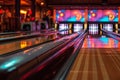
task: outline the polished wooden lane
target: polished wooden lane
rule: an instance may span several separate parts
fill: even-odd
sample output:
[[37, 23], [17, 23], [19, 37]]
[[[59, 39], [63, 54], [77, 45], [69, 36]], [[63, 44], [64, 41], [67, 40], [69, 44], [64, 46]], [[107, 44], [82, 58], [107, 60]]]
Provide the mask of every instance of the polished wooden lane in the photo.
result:
[[[119, 43], [114, 43], [117, 42], [110, 38], [108, 41], [108, 44], [100, 43], [101, 42], [100, 39], [95, 40], [93, 40], [97, 38], [92, 39], [88, 38], [84, 41], [83, 47], [80, 51], [73, 64], [66, 78], [66, 80], [120, 80], [120, 52]], [[85, 47], [86, 43], [89, 43], [85, 41], [87, 41], [87, 39], [90, 39], [88, 40], [90, 43], [88, 44], [93, 45], [93, 44], [96, 46], [91, 46], [91, 47], [89, 46]], [[112, 42], [110, 41], [111, 40], [112, 40]], [[96, 41], [96, 43], [94, 42]]]
[[111, 48], [113, 49], [109, 48], [104, 49], [94, 48], [91, 49], [89, 48], [84, 49], [86, 48], [82, 49], [81, 50], [76, 59], [75, 62], [72, 67], [67, 77], [67, 80], [120, 80], [120, 51], [119, 49]]

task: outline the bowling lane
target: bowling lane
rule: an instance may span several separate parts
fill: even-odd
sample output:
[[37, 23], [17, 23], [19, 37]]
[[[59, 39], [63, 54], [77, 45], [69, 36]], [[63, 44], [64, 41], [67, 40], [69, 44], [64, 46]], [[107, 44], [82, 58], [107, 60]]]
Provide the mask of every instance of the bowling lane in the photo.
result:
[[108, 37], [104, 35], [103, 35], [99, 37], [94, 37], [90, 35], [88, 35], [84, 41], [82, 48], [119, 48], [120, 46], [120, 42], [112, 38]]
[[6, 35], [0, 35], [0, 38], [3, 38], [16, 36], [21, 35], [19, 34], [8, 34]]
[[48, 41], [53, 40], [59, 37], [57, 34], [51, 34], [53, 35], [48, 35], [40, 37], [37, 37], [29, 39], [16, 41], [13, 42], [0, 44], [0, 55], [2, 55], [13, 51], [21, 49], [35, 45], [43, 43]]
[[[31, 66], [37, 64], [35, 63], [39, 64], [39, 60], [41, 60], [45, 59], [45, 54], [43, 58], [43, 56], [42, 53], [43, 54], [46, 53], [46, 57], [48, 55], [46, 52], [47, 52], [53, 49], [54, 48], [58, 48], [59, 45], [64, 44], [64, 42], [67, 42], [78, 36], [80, 34], [72, 34], [74, 35], [67, 36], [59, 39], [52, 42], [47, 43], [31, 48], [17, 53], [12, 55], [1, 57], [0, 58], [0, 74], [4, 75], [4, 73], [6, 73], [11, 74], [13, 70], [13, 72], [14, 74], [14, 71], [18, 71], [17, 75], [18, 74], [21, 74], [22, 72], [27, 70], [28, 68], [28, 67], [30, 68]], [[33, 64], [29, 62], [34, 62]], [[41, 54], [42, 56], [42, 58], [41, 56], [40, 58]], [[29, 66], [28, 65], [29, 63]]]
[[0, 35], [0, 40], [12, 39], [20, 37], [24, 37], [29, 36], [40, 34], [40, 32], [33, 32], [35, 33], [26, 32], [28, 33], [24, 32], [20, 32], [15, 34], [10, 34]]
[[0, 46], [0, 55], [6, 54], [10, 52], [18, 50], [22, 50], [26, 48], [30, 48], [29, 47], [44, 43], [45, 42], [46, 42], [60, 38], [68, 35], [71, 35], [73, 33], [70, 31], [63, 31], [59, 33], [59, 34], [54, 32], [54, 33], [49, 32], [48, 31], [46, 35], [39, 37], [32, 38], [30, 39], [18, 40], [13, 42], [1, 43]]
[[107, 37], [108, 36], [103, 36], [95, 38], [90, 36], [91, 35], [88, 35], [85, 40], [83, 44], [82, 48], [79, 52], [77, 57], [76, 57], [75, 61], [72, 66], [66, 78], [66, 80], [120, 80], [120, 42], [111, 38]]
[[8, 73], [9, 72], [17, 68], [18, 67], [19, 67], [25, 63], [33, 59], [38, 57], [40, 55], [53, 48], [61, 44], [67, 40], [68, 39], [62, 38], [64, 39], [60, 39], [52, 42], [46, 43], [36, 47], [25, 50], [12, 55], [7, 56], [3, 57], [0, 57], [0, 73], [5, 70], [6, 72], [6, 69]]
[[55, 32], [55, 30], [53, 29], [45, 29], [47, 30], [35, 31], [37, 32], [27, 31], [16, 32], [12, 32], [0, 33], [0, 38], [15, 37], [18, 36], [16, 37], [26, 35], [30, 35], [34, 34], [32, 35], [37, 34], [44, 33]]
[[0, 38], [12, 37], [14, 36], [25, 35], [22, 33], [17, 33], [11, 34], [7, 33], [9, 34], [5, 33], [7, 34], [0, 34]]

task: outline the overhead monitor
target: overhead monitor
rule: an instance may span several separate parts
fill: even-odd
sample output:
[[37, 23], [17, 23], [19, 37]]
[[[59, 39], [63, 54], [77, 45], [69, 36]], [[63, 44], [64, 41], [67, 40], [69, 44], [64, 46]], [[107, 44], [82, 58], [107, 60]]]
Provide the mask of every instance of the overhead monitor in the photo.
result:
[[56, 21], [61, 22], [85, 22], [85, 16], [84, 18], [85, 14], [85, 10], [56, 10]]
[[93, 22], [118, 22], [118, 10], [88, 10], [88, 21]]

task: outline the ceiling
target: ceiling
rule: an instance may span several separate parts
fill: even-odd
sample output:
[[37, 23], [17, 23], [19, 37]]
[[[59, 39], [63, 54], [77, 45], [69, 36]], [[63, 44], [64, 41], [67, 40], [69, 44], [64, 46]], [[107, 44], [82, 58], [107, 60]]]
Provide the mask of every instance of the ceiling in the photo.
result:
[[80, 5], [78, 6], [85, 5], [83, 6], [92, 5], [90, 6], [94, 5], [92, 6], [97, 5], [112, 5], [117, 6], [115, 5], [120, 6], [120, 0], [44, 0], [46, 1], [48, 5], [72, 5], [70, 6], [76, 5]]
[[[105, 5], [110, 6], [120, 6], [120, 0], [36, 0], [36, 3], [40, 5], [40, 2], [44, 1], [48, 6], [60, 6], [58, 5], [63, 6], [101, 6]], [[0, 0], [0, 5], [14, 5], [15, 4], [15, 0]], [[31, 5], [31, 0], [21, 0], [21, 5], [23, 5], [27, 6]]]

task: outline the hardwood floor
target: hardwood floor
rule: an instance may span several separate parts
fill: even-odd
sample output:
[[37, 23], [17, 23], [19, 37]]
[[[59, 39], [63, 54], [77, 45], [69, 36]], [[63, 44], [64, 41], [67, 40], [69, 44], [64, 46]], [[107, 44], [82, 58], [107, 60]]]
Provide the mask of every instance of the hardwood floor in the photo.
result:
[[71, 68], [71, 69], [67, 76], [66, 80], [120, 80], [120, 49], [116, 48], [82, 48], [79, 53], [72, 67]]

